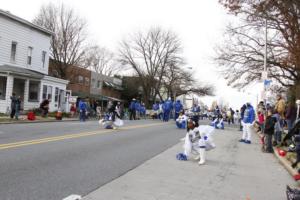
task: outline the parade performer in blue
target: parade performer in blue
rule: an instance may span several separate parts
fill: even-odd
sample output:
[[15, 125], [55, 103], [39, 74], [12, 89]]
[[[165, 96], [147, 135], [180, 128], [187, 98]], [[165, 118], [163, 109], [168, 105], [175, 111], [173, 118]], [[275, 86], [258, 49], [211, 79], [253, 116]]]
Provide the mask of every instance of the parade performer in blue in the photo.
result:
[[129, 106], [130, 118], [130, 120], [136, 120], [136, 111], [135, 106], [136, 100], [137, 99], [133, 98]]
[[200, 106], [198, 106], [195, 102], [191, 110], [192, 114], [192, 120], [196, 123], [196, 127], [198, 127], [199, 123], [200, 113], [201, 109], [200, 111]]
[[163, 110], [164, 106], [164, 101], [161, 101], [159, 104], [159, 111], [158, 118], [163, 121], [163, 117], [164, 109]]
[[85, 101], [81, 99], [79, 103], [80, 117], [80, 122], [85, 122], [86, 118], [87, 105]]
[[175, 110], [175, 116], [174, 120], [177, 120], [178, 116], [179, 118], [179, 113], [183, 111], [183, 106], [180, 101], [181, 100], [177, 100], [174, 106]]
[[157, 102], [153, 104], [152, 109], [152, 114], [151, 115], [152, 119], [156, 119], [159, 118], [159, 103]]
[[141, 118], [146, 119], [146, 108], [144, 103], [142, 103], [140, 107], [140, 114]]
[[173, 108], [173, 102], [172, 104], [171, 98], [168, 98], [167, 102], [166, 100], [165, 103], [163, 105], [163, 121], [167, 122], [168, 120], [169, 122], [170, 114], [170, 113]]
[[248, 144], [251, 144], [251, 128], [252, 128], [255, 121], [255, 112], [253, 106], [249, 103], [247, 103], [246, 106], [246, 108], [244, 112], [244, 116], [242, 120], [243, 122], [243, 132], [242, 139], [238, 141]]
[[140, 113], [141, 105], [138, 99], [135, 104], [136, 115], [136, 119], [140, 119]]

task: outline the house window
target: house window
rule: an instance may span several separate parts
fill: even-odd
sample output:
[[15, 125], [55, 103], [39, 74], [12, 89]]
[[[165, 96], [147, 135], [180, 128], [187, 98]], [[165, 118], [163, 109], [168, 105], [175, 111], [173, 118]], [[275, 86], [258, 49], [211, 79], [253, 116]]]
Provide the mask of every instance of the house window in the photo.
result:
[[43, 99], [48, 99], [50, 102], [52, 98], [52, 86], [43, 85], [43, 95], [42, 93]]
[[101, 88], [101, 81], [97, 81], [97, 88]]
[[32, 47], [28, 47], [28, 51], [27, 60], [27, 65], [31, 65], [32, 61], [32, 54], [33, 48]]
[[11, 47], [11, 59], [10, 57], [11, 61], [11, 62], [15, 62], [16, 60], [16, 54], [17, 46], [17, 42], [12, 42]]
[[[29, 101], [39, 101], [39, 89], [40, 83], [37, 81], [30, 81], [29, 84]], [[44, 88], [43, 89], [44, 91]]]
[[92, 87], [95, 88], [96, 88], [95, 81], [95, 79], [92, 79], [91, 82]]
[[55, 102], [58, 102], [59, 96], [59, 88], [56, 87], [55, 90]]
[[78, 78], [78, 82], [82, 84], [83, 84], [84, 80], [83, 76], [79, 75]]
[[52, 98], [52, 86], [47, 86], [47, 97], [50, 102]]
[[47, 85], [43, 85], [43, 89], [42, 98], [45, 99], [47, 98]]
[[0, 76], [0, 99], [4, 100], [6, 96], [6, 89], [7, 77], [4, 77]]
[[46, 51], [42, 51], [42, 67], [44, 68], [45, 67], [46, 55]]
[[87, 77], [85, 77], [85, 85], [88, 86], [89, 86], [90, 82], [90, 79]]

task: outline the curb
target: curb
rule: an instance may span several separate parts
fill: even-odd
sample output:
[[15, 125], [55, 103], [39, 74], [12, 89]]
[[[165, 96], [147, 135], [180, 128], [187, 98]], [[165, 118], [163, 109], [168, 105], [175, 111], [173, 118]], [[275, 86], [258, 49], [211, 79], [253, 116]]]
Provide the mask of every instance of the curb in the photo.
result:
[[42, 123], [57, 122], [67, 122], [76, 121], [80, 121], [77, 119], [74, 119], [70, 120], [52, 120], [36, 121], [23, 121], [7, 122], [0, 122], [0, 126], [2, 124], [25, 124], [30, 123], [28, 124], [33, 123]]
[[[277, 158], [279, 162], [287, 171], [293, 178], [293, 179], [298, 185], [299, 187], [300, 185], [300, 180], [296, 181], [294, 178], [294, 176], [298, 174], [298, 171], [295, 169], [291, 167], [291, 163], [284, 157], [283, 157], [278, 154], [277, 149], [276, 147], [272, 147], [273, 149], [274, 154], [273, 155]], [[260, 138], [261, 138], [259, 133], [255, 131], [256, 135]]]
[[[295, 169], [291, 167], [291, 163], [286, 159], [278, 154], [277, 149], [273, 147], [274, 153], [274, 155], [279, 161], [286, 169], [290, 174], [292, 176], [299, 174], [298, 173], [296, 169], [295, 171]], [[298, 182], [300, 185], [300, 181], [295, 181]]]

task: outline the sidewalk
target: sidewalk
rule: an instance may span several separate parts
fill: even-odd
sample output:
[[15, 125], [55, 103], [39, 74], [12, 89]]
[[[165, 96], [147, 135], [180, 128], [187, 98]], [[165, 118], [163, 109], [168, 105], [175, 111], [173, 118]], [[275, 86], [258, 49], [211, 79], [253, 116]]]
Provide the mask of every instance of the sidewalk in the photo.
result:
[[296, 184], [284, 168], [280, 165], [275, 157], [271, 154], [262, 153], [260, 150], [259, 138], [255, 134], [251, 145], [238, 142], [241, 133], [230, 128], [224, 131], [217, 131], [214, 135], [215, 142], [218, 148], [207, 153], [207, 161], [205, 165], [199, 166], [196, 161], [192, 160], [188, 161], [178, 161], [175, 157], [177, 153], [182, 152], [182, 142], [181, 142], [133, 170], [105, 185], [83, 198], [85, 200], [180, 200], [184, 199], [195, 200], [201, 199], [206, 200], [213, 200], [220, 199], [224, 200], [243, 199], [263, 200], [267, 199], [278, 200], [286, 199], [285, 190], [287, 185], [295, 186]]
[[75, 121], [79, 121], [79, 119], [77, 118], [64, 118], [61, 120], [57, 120], [53, 117], [51, 117], [43, 118], [38, 116], [37, 115], [36, 120], [32, 121], [28, 120], [27, 117], [28, 116], [22, 115], [19, 118], [19, 120], [13, 119], [8, 118], [10, 117], [0, 117], [0, 125], [3, 124], [13, 124], [30, 123], [39, 123], [54, 122], [58, 122]]

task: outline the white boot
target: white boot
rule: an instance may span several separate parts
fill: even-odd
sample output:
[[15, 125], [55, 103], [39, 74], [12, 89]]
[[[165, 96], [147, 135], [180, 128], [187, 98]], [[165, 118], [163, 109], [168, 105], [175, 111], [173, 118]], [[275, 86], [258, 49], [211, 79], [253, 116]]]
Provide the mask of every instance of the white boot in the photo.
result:
[[194, 156], [194, 160], [199, 160], [200, 158], [200, 154], [198, 154], [195, 158]]
[[205, 148], [200, 148], [199, 151], [200, 157], [200, 161], [198, 163], [199, 165], [203, 165], [205, 162], [205, 152], [206, 154], [205, 150], [206, 152]]

